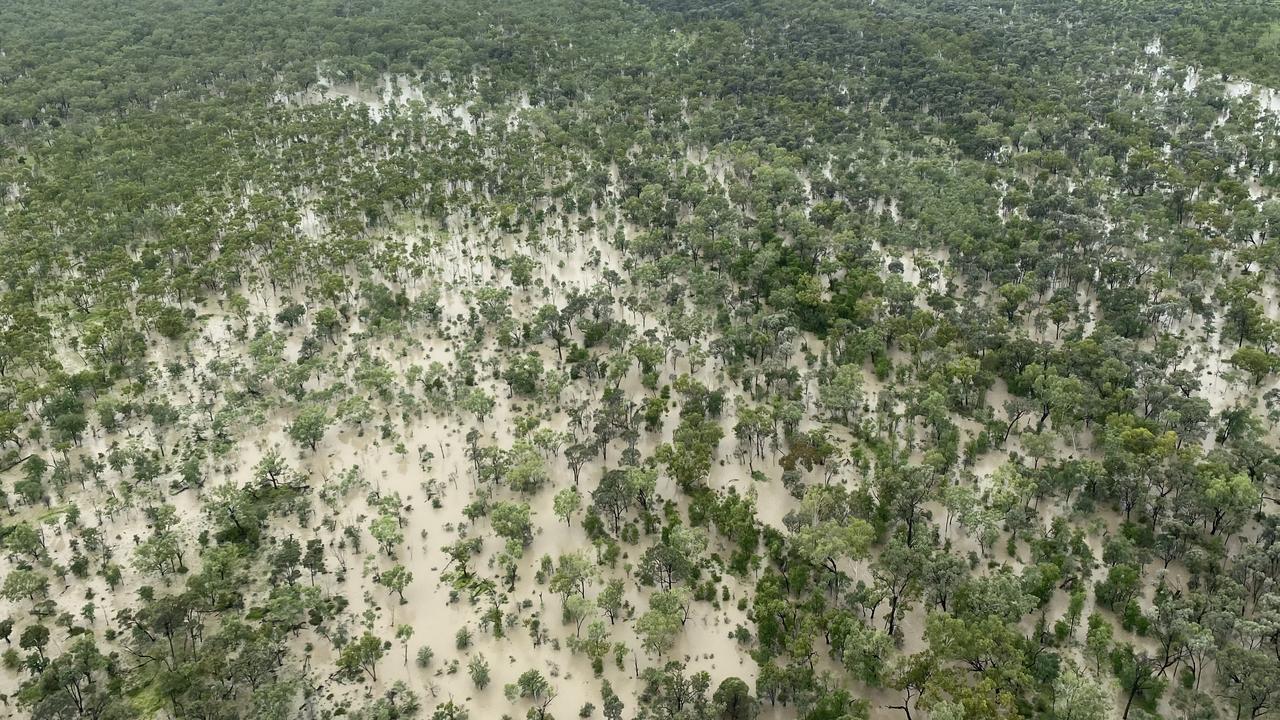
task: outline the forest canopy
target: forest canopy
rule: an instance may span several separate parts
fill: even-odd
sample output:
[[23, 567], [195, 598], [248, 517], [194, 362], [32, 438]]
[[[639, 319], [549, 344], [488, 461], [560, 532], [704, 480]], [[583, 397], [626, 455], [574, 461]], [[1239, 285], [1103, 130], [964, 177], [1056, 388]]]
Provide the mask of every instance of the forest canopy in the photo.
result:
[[231, 0], [0, 3], [0, 655], [0, 705], [5, 716], [45, 718], [578, 718], [689, 720], [1262, 718], [1280, 715], [1280, 285], [1280, 4], [1261, 2], [1043, 0], [639, 1]]

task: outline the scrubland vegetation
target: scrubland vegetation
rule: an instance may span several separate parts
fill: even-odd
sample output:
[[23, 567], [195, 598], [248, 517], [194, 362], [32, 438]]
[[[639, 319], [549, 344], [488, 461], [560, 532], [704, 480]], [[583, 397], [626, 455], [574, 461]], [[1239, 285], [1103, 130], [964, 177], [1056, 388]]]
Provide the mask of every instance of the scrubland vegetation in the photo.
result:
[[1280, 715], [1280, 304], [1280, 7], [1260, 3], [887, 0], [844, 2], [248, 0], [52, 0], [0, 4], [0, 712], [19, 718], [237, 718], [722, 720], [1264, 718]]

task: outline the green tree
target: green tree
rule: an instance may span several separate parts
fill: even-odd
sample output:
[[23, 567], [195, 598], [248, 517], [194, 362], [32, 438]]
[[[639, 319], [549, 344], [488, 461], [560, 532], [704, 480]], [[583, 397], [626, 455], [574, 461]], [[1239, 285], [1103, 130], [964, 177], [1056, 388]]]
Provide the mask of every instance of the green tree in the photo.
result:
[[758, 714], [758, 703], [751, 694], [750, 689], [746, 683], [737, 677], [727, 677], [720, 683], [712, 698], [715, 714], [721, 720], [754, 720]]
[[327, 572], [325, 561], [325, 554], [324, 545], [322, 541], [318, 539], [311, 539], [307, 541], [305, 553], [302, 559], [302, 566], [309, 571], [311, 583], [314, 585], [315, 576], [318, 574], [323, 574]]
[[1228, 644], [1220, 649], [1217, 659], [1218, 671], [1217, 678], [1224, 697], [1229, 700], [1235, 711], [1236, 717], [1258, 718], [1270, 712], [1280, 700], [1280, 660], [1273, 654]]
[[34, 650], [41, 661], [40, 666], [44, 666], [45, 655], [44, 650], [50, 640], [50, 631], [45, 625], [37, 623], [28, 626], [20, 633], [19, 647], [25, 650]]
[[414, 633], [413, 626], [408, 624], [401, 624], [396, 626], [396, 639], [399, 640], [402, 646], [403, 660], [403, 664], [407, 667], [408, 648], [408, 644]]
[[582, 502], [582, 496], [575, 487], [566, 487], [557, 492], [553, 501], [553, 508], [556, 515], [566, 522], [566, 525], [571, 525], [572, 517], [580, 510]]
[[611, 578], [606, 581], [605, 587], [598, 594], [596, 600], [597, 605], [609, 618], [610, 624], [614, 624], [621, 613], [624, 603], [625, 584], [621, 579]]
[[503, 378], [507, 383], [512, 393], [527, 396], [535, 394], [544, 371], [541, 359], [535, 352], [515, 356], [510, 359], [507, 367], [503, 374]]
[[504, 687], [504, 692], [508, 699], [513, 701], [517, 698], [524, 698], [533, 702], [534, 706], [531, 710], [531, 716], [537, 720], [544, 720], [548, 717], [547, 708], [557, 695], [555, 687], [537, 670], [528, 670], [521, 674], [515, 683], [509, 684]]
[[1153, 711], [1164, 687], [1164, 680], [1159, 677], [1157, 661], [1145, 652], [1136, 651], [1132, 646], [1127, 644], [1113, 649], [1111, 657], [1113, 670], [1120, 683], [1125, 701], [1122, 717], [1127, 719], [1135, 701], [1146, 710]]
[[1111, 688], [1089, 675], [1078, 672], [1074, 669], [1069, 669], [1060, 674], [1054, 682], [1053, 689], [1053, 702], [1054, 716], [1062, 720], [1105, 720], [1114, 717], [1114, 694]]
[[358, 639], [350, 641], [340, 649], [336, 663], [337, 670], [335, 676], [342, 680], [353, 681], [365, 675], [373, 682], [377, 682], [376, 667], [384, 655], [389, 644], [366, 630]]
[[332, 421], [323, 408], [317, 405], [309, 405], [300, 410], [292, 423], [288, 426], [287, 431], [290, 438], [300, 445], [304, 445], [314, 451], [319, 441], [323, 439], [326, 430]]
[[576, 594], [585, 599], [590, 584], [596, 576], [595, 564], [581, 551], [560, 555], [557, 564], [548, 584], [549, 589], [561, 595], [567, 600], [570, 595]]
[[481, 424], [492, 413], [497, 404], [494, 398], [478, 388], [474, 388], [460, 398], [458, 405], [462, 409], [472, 414]]
[[398, 596], [401, 604], [405, 604], [404, 591], [413, 580], [413, 574], [402, 565], [398, 564], [391, 568], [380, 573], [377, 579], [378, 583], [388, 588], [391, 592], [395, 592]]
[[88, 718], [104, 717], [105, 712], [122, 690], [120, 672], [111, 659], [101, 654], [91, 636], [79, 636], [67, 650], [50, 662], [30, 680], [23, 683], [17, 695], [18, 704], [28, 708], [33, 718], [83, 717]]
[[394, 515], [385, 513], [380, 515], [371, 522], [370, 533], [377, 541], [381, 549], [389, 556], [394, 556], [396, 548], [403, 543], [404, 537], [399, 518]]
[[1275, 357], [1264, 351], [1252, 346], [1248, 346], [1237, 349], [1228, 360], [1231, 364], [1250, 374], [1252, 385], [1256, 386], [1268, 375], [1275, 371], [1279, 364]]
[[602, 683], [602, 711], [606, 720], [621, 720], [625, 706], [623, 702], [613, 690], [609, 681], [606, 678]]
[[1202, 474], [1205, 478], [1202, 485], [1201, 500], [1211, 536], [1223, 532], [1234, 532], [1244, 520], [1247, 513], [1258, 506], [1261, 495], [1246, 473], [1227, 473], [1208, 468]]
[[0, 590], [0, 595], [11, 602], [17, 602], [23, 599], [34, 600], [47, 596], [49, 586], [48, 578], [43, 574], [35, 570], [20, 568], [15, 568], [6, 575]]
[[528, 504], [515, 502], [503, 502], [494, 503], [489, 513], [490, 521], [495, 533], [501, 537], [506, 538], [527, 546], [532, 540], [531, 510]]
[[829, 380], [818, 386], [818, 405], [832, 417], [848, 425], [851, 419], [855, 419], [863, 403], [862, 388], [862, 371], [859, 366], [848, 364], [838, 367]]
[[689, 597], [683, 589], [657, 591], [650, 597], [650, 608], [638, 618], [635, 625], [636, 633], [641, 637], [642, 645], [646, 651], [660, 656], [664, 655], [671, 650], [682, 632], [687, 615]]
[[468, 662], [468, 673], [472, 681], [476, 688], [482, 690], [486, 688], [490, 682], [490, 667], [487, 661], [482, 654], [477, 654]]
[[709, 540], [707, 533], [700, 528], [691, 528], [678, 524], [664, 529], [662, 540], [646, 550], [640, 561], [641, 576], [645, 582], [655, 582], [664, 589], [669, 590], [677, 584], [689, 580], [695, 575], [698, 562], [706, 552]]
[[42, 531], [31, 527], [28, 523], [20, 522], [6, 528], [7, 532], [3, 539], [4, 548], [10, 552], [11, 559], [16, 555], [27, 555], [34, 561], [38, 561], [44, 554], [46, 550]]
[[469, 711], [462, 705], [456, 704], [453, 700], [449, 700], [436, 706], [432, 714], [431, 720], [469, 720]]

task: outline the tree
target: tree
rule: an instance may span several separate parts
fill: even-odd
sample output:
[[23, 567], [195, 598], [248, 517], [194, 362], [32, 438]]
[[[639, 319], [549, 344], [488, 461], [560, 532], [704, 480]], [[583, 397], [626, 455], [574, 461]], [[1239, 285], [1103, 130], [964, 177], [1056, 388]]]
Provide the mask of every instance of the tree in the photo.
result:
[[381, 584], [399, 596], [400, 604], [405, 604], [404, 591], [413, 579], [413, 574], [402, 565], [398, 564], [391, 568], [380, 573], [377, 579], [379, 584]]
[[678, 717], [683, 716], [699, 718], [711, 716], [711, 709], [706, 696], [710, 684], [710, 677], [705, 671], [686, 676], [684, 664], [676, 661], [669, 661], [663, 666], [646, 668], [643, 672], [644, 687], [639, 699], [652, 715], [660, 717]]
[[517, 542], [523, 545], [528, 545], [532, 540], [531, 510], [527, 503], [505, 502], [495, 503], [489, 513], [491, 525], [497, 535]]
[[708, 543], [707, 532], [699, 528], [690, 528], [677, 524], [664, 528], [662, 540], [649, 548], [643, 555], [640, 561], [641, 577], [647, 582], [655, 582], [664, 589], [669, 590], [676, 584], [691, 579], [695, 574], [698, 562], [705, 553]]
[[573, 475], [575, 489], [578, 485], [581, 468], [597, 454], [597, 445], [593, 443], [575, 443], [564, 449], [564, 456], [568, 464]]
[[314, 318], [315, 327], [318, 333], [323, 335], [329, 342], [334, 342], [336, 333], [341, 326], [341, 318], [336, 310], [331, 307], [324, 307], [317, 312]]
[[503, 376], [513, 394], [529, 396], [535, 394], [543, 374], [543, 367], [541, 359], [535, 352], [515, 356], [510, 359]]
[[623, 516], [628, 512], [632, 499], [632, 495], [626, 481], [626, 471], [619, 469], [612, 469], [605, 472], [597, 487], [591, 494], [593, 507], [610, 519], [614, 534], [619, 532]]
[[840, 618], [829, 630], [833, 652], [838, 652], [843, 666], [861, 681], [873, 687], [881, 686], [884, 679], [883, 675], [895, 641], [886, 633], [867, 626], [859, 617]]
[[566, 487], [557, 492], [553, 501], [553, 508], [556, 515], [566, 522], [566, 525], [571, 525], [572, 516], [578, 512], [581, 507], [582, 501], [582, 497], [576, 487]]
[[1217, 658], [1218, 670], [1218, 682], [1225, 696], [1235, 708], [1237, 718], [1257, 718], [1273, 710], [1280, 701], [1280, 660], [1273, 654], [1232, 645], [1221, 647]]
[[737, 411], [737, 421], [734, 427], [735, 435], [746, 448], [749, 467], [752, 469], [755, 457], [764, 458], [766, 446], [777, 439], [777, 420], [774, 409], [769, 406], [752, 406], [740, 401]]
[[240, 487], [228, 481], [215, 487], [206, 496], [204, 508], [219, 528], [219, 536], [231, 541], [255, 544], [259, 541], [262, 527], [266, 519], [267, 507], [262, 503], [256, 501], [257, 497], [252, 487], [248, 486]]
[[473, 388], [459, 399], [458, 407], [472, 414], [481, 424], [491, 414], [496, 406], [496, 401], [481, 389]]
[[826, 520], [797, 529], [793, 537], [793, 543], [800, 557], [832, 574], [833, 585], [838, 588], [839, 582], [843, 575], [839, 562], [847, 560], [858, 560], [866, 557], [874, 537], [874, 531], [870, 524], [858, 518], [853, 518], [846, 521]]
[[928, 601], [944, 611], [948, 611], [950, 599], [967, 574], [968, 568], [963, 558], [949, 552], [935, 552], [923, 571], [922, 583]]
[[595, 567], [583, 552], [579, 551], [560, 556], [555, 570], [550, 577], [549, 589], [563, 596], [566, 601], [570, 595], [576, 594], [585, 599], [588, 586], [596, 575]]
[[1060, 720], [1107, 720], [1114, 717], [1113, 691], [1094, 677], [1079, 672], [1072, 668], [1061, 673], [1054, 682], [1053, 704], [1054, 716]]
[[953, 612], [960, 617], [978, 619], [991, 617], [1007, 624], [1019, 622], [1024, 615], [1036, 607], [1038, 599], [1031, 591], [1036, 588], [1037, 567], [1028, 568], [1020, 578], [1006, 566], [987, 575], [971, 577], [957, 588], [954, 599]]
[[920, 518], [923, 505], [934, 497], [939, 474], [934, 467], [911, 465], [886, 472], [880, 477], [879, 488], [880, 503], [892, 512], [893, 516], [902, 521], [906, 529], [905, 543], [908, 547], [914, 545], [916, 525]]
[[396, 720], [415, 717], [420, 710], [420, 706], [416, 693], [412, 692], [404, 682], [398, 680], [382, 696], [378, 698], [369, 706], [352, 714], [353, 720]]
[[580, 635], [582, 624], [594, 609], [594, 604], [585, 597], [578, 595], [571, 595], [564, 600], [563, 607], [563, 618], [566, 624], [572, 624], [575, 628], [575, 636]]
[[606, 720], [621, 720], [625, 706], [623, 702], [613, 690], [609, 681], [605, 679], [602, 684], [602, 711]]
[[302, 304], [295, 302], [291, 302], [282, 308], [275, 317], [276, 322], [284, 325], [288, 327], [294, 327], [306, 315], [306, 308]]
[[605, 659], [612, 648], [608, 627], [601, 620], [594, 620], [588, 626], [585, 637], [576, 636], [569, 638], [570, 649], [576, 650], [582, 650], [591, 661], [594, 674], [598, 677], [602, 674]]
[[394, 557], [396, 548], [403, 542], [404, 537], [399, 518], [395, 514], [383, 513], [372, 521], [370, 527], [370, 533], [378, 542], [382, 550], [389, 556]]
[[1206, 468], [1200, 475], [1207, 476], [1203, 481], [1201, 500], [1211, 536], [1223, 532], [1233, 532], [1243, 521], [1246, 513], [1256, 507], [1260, 500], [1260, 494], [1251, 479], [1244, 473], [1225, 473], [1212, 468]]
[[1111, 624], [1101, 615], [1093, 612], [1088, 619], [1088, 627], [1086, 637], [1086, 652], [1094, 660], [1095, 670], [1100, 671], [1102, 662], [1109, 657], [1114, 630]]
[[901, 710], [906, 716], [906, 720], [911, 720], [911, 710], [943, 673], [937, 659], [932, 652], [924, 651], [897, 659], [888, 674], [888, 686], [902, 693], [902, 705], [890, 705], [891, 710]]
[[0, 589], [0, 595], [11, 602], [17, 602], [25, 598], [34, 601], [47, 595], [49, 587], [48, 577], [39, 572], [31, 569], [17, 568], [7, 574]]
[[609, 619], [611, 624], [615, 623], [623, 608], [625, 587], [623, 581], [617, 578], [610, 578], [601, 592], [597, 595], [596, 602], [598, 607], [605, 612]]
[[1233, 353], [1229, 360], [1231, 364], [1250, 374], [1252, 385], [1257, 386], [1269, 374], [1275, 371], [1280, 364], [1277, 358], [1264, 351], [1252, 346], [1241, 347]]
[[490, 667], [487, 661], [482, 654], [477, 654], [468, 662], [468, 673], [472, 681], [476, 688], [482, 690], [486, 688], [490, 681]]
[[512, 490], [525, 494], [534, 494], [540, 490], [549, 478], [545, 464], [540, 454], [531, 444], [521, 441], [511, 451], [508, 458], [509, 466], [506, 471], [506, 479]]
[[157, 574], [162, 577], [178, 572], [183, 568], [181, 546], [175, 533], [167, 531], [159, 531], [137, 546], [134, 552], [134, 565], [140, 572]]
[[1139, 595], [1142, 585], [1140, 569], [1134, 565], [1121, 563], [1111, 567], [1105, 580], [1096, 584], [1095, 593], [1098, 603], [1117, 612], [1123, 611], [1130, 601]]
[[508, 302], [510, 295], [509, 291], [495, 287], [482, 287], [475, 292], [476, 305], [479, 313], [490, 325], [496, 325], [510, 313]]
[[505, 686], [504, 691], [509, 700], [514, 701], [516, 697], [530, 699], [534, 704], [533, 710], [536, 715], [537, 720], [544, 720], [547, 716], [547, 708], [557, 695], [556, 690], [544, 676], [536, 670], [528, 670], [521, 674], [515, 683]]
[[8, 533], [3, 539], [3, 545], [11, 554], [11, 559], [16, 555], [28, 555], [33, 562], [39, 560], [45, 552], [45, 545], [42, 532], [22, 521], [7, 528]]
[[887, 546], [873, 564], [872, 573], [878, 587], [889, 599], [889, 608], [886, 618], [886, 633], [893, 638], [898, 630], [898, 624], [910, 606], [910, 601], [919, 595], [922, 589], [920, 582], [924, 574], [926, 559], [918, 549], [909, 547], [895, 540]]
[[315, 575], [326, 573], [324, 543], [318, 539], [312, 539], [307, 541], [305, 553], [302, 559], [302, 566], [309, 571], [311, 583], [314, 585]]
[[681, 633], [686, 619], [689, 597], [683, 589], [657, 591], [650, 599], [650, 609], [640, 616], [635, 623], [636, 632], [642, 638], [642, 645], [646, 651], [661, 656], [667, 653], [674, 645]]
[[930, 614], [926, 620], [925, 636], [931, 652], [938, 660], [955, 662], [975, 675], [979, 682], [975, 689], [975, 701], [997, 707], [1005, 705], [1022, 690], [1032, 685], [1026, 654], [1026, 641], [1015, 627], [996, 615], [959, 618], [943, 614]]
[[396, 639], [399, 640], [402, 646], [403, 658], [403, 664], [407, 667], [408, 648], [408, 644], [414, 633], [412, 625], [406, 624], [401, 624], [396, 626]]
[[325, 431], [332, 421], [323, 408], [317, 405], [308, 405], [301, 410], [287, 429], [289, 437], [300, 445], [305, 445], [314, 451], [318, 442], [323, 438]]
[[863, 403], [862, 390], [862, 369], [857, 365], [845, 364], [838, 367], [830, 379], [818, 386], [818, 405], [832, 417], [848, 425], [851, 417], [855, 417]]
[[290, 584], [294, 583], [300, 575], [298, 568], [302, 555], [301, 546], [294, 537], [288, 537], [281, 541], [278, 549], [272, 558], [272, 569], [271, 580], [273, 585], [282, 580]]
[[377, 682], [376, 665], [384, 655], [389, 644], [367, 631], [357, 639], [348, 643], [341, 648], [336, 662], [337, 670], [334, 677], [348, 681], [353, 681], [366, 674], [372, 682]]
[[1127, 644], [1113, 649], [1111, 658], [1113, 670], [1120, 683], [1122, 691], [1126, 699], [1122, 717], [1127, 719], [1136, 699], [1144, 709], [1153, 710], [1165, 683], [1158, 675], [1157, 662], [1148, 653], [1136, 651], [1132, 646]]
[[435, 707], [430, 720], [469, 720], [469, 711], [462, 705], [458, 705], [453, 700], [449, 700]]
[[567, 320], [554, 304], [545, 304], [539, 308], [534, 317], [534, 325], [541, 330], [541, 334], [550, 337], [555, 343], [558, 358], [563, 360], [563, 354], [562, 350], [566, 337]]
[[746, 683], [737, 677], [727, 677], [720, 683], [712, 698], [715, 711], [719, 720], [754, 720], [758, 713], [758, 704], [756, 700], [751, 694], [750, 689]]
[[[832, 691], [824, 688], [817, 691], [818, 695], [812, 709], [804, 716], [804, 720], [870, 720], [869, 705], [867, 700], [857, 698], [848, 691], [843, 689], [839, 689]], [[940, 715], [934, 714], [936, 720], [944, 720]]]
[[19, 643], [19, 647], [25, 650], [35, 650], [40, 660], [44, 661], [45, 657], [44, 650], [50, 638], [50, 632], [48, 628], [42, 624], [37, 623], [27, 626], [20, 635]]
[[102, 718], [107, 707], [122, 691], [120, 675], [112, 660], [101, 654], [91, 636], [79, 636], [64, 653], [55, 658], [34, 677], [22, 685], [17, 695], [18, 704], [29, 708], [32, 718], [61, 718], [65, 717]]
[[1188, 631], [1194, 632], [1190, 623], [1191, 607], [1181, 596], [1169, 592], [1163, 588], [1158, 588], [1155, 595], [1153, 611], [1147, 616], [1146, 631], [1155, 639], [1158, 652], [1159, 673], [1163, 674], [1167, 669], [1180, 663], [1190, 651]]
[[667, 466], [668, 471], [684, 490], [689, 491], [705, 481], [710, 472], [716, 449], [723, 435], [723, 429], [716, 423], [697, 413], [684, 416], [673, 434], [673, 442], [660, 445], [654, 456]]

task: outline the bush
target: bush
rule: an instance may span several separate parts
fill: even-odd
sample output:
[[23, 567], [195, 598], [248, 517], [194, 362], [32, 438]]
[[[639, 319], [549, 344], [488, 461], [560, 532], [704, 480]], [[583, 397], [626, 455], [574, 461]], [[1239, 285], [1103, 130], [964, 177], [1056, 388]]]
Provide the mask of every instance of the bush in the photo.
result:
[[482, 655], [477, 655], [471, 659], [468, 665], [468, 672], [474, 685], [479, 689], [483, 690], [490, 682], [490, 666]]

